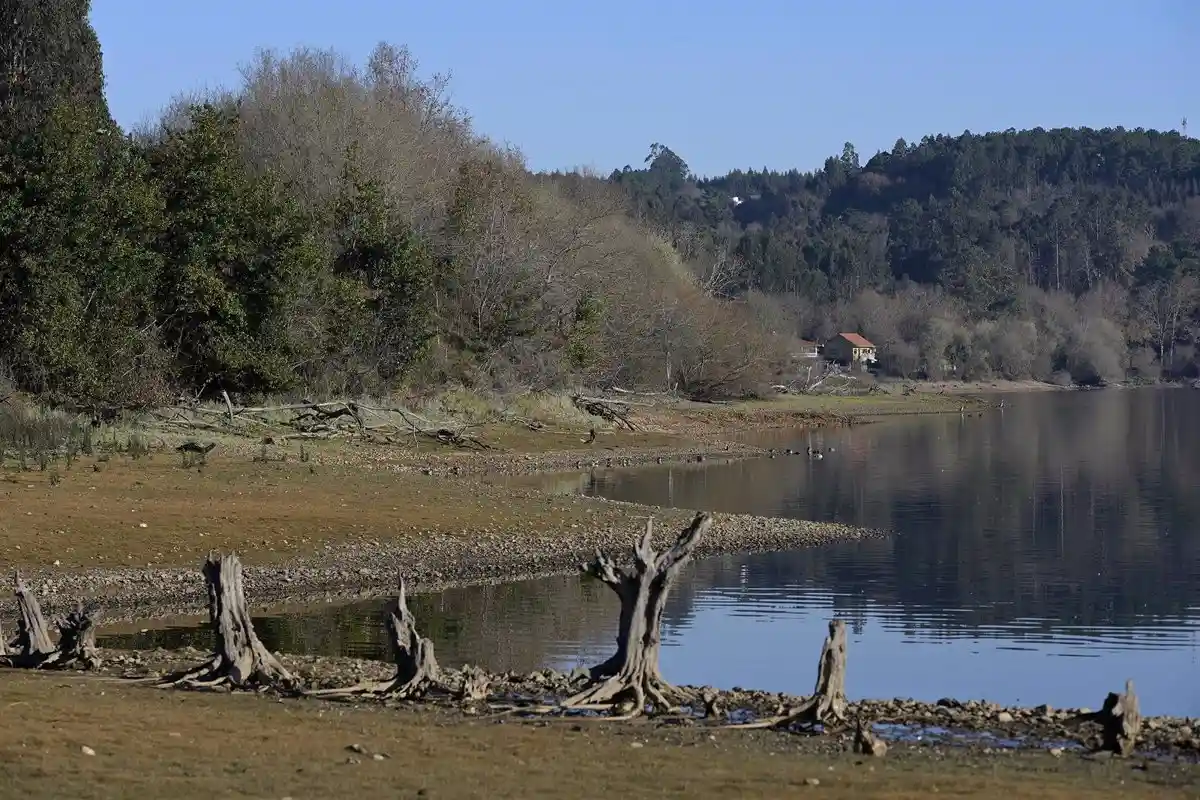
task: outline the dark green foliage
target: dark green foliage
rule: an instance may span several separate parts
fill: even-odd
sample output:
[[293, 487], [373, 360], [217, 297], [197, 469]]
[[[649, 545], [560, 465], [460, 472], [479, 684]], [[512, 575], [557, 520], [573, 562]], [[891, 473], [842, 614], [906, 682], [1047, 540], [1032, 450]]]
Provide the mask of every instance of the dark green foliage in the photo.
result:
[[98, 126], [113, 127], [104, 98], [100, 45], [89, 22], [90, 0], [0, 0], [0, 142], [10, 142], [35, 131], [57, 106], [64, 103], [82, 106], [95, 115]]
[[368, 358], [373, 375], [386, 384], [403, 376], [433, 335], [431, 296], [433, 277], [433, 257], [427, 246], [408, 228], [396, 220], [379, 183], [361, 175], [355, 151], [352, 147], [342, 182], [342, 190], [333, 210], [335, 237], [334, 275], [341, 283], [343, 302], [339, 303], [344, 327], [339, 338], [358, 358]]
[[613, 180], [627, 188], [637, 209], [664, 226], [699, 225], [713, 245], [734, 250], [748, 262], [747, 283], [770, 292], [807, 291], [830, 298], [905, 277], [921, 283], [939, 283], [966, 299], [979, 315], [1005, 311], [1020, 284], [1081, 293], [1108, 279], [1126, 285], [1145, 253], [1146, 239], [1200, 241], [1200, 141], [1170, 133], [1117, 129], [1036, 129], [1031, 131], [928, 137], [913, 147], [900, 140], [891, 152], [881, 152], [860, 168], [852, 144], [817, 173], [740, 171], [709, 180], [668, 181], [654, 165], [670, 150], [655, 144], [649, 169], [614, 173]]
[[2, 255], [0, 278], [0, 358], [9, 362], [22, 386], [57, 397], [104, 403], [124, 403], [151, 399], [160, 367], [152, 299], [161, 261], [152, 247], [163, 222], [160, 200], [147, 176], [147, 165], [117, 132], [106, 132], [95, 111], [88, 106], [65, 103], [53, 111], [35, 136], [22, 137], [0, 178]]
[[238, 151], [236, 118], [212, 105], [195, 106], [187, 126], [168, 132], [163, 142], [148, 153], [160, 184], [169, 221], [159, 244], [165, 261], [157, 296], [162, 338], [172, 357], [174, 378], [187, 386], [246, 391], [274, 391], [288, 387], [295, 381], [295, 365], [306, 349], [305, 339], [292, 327], [298, 302], [313, 286], [321, 256], [309, 222], [270, 175], [250, 175]]

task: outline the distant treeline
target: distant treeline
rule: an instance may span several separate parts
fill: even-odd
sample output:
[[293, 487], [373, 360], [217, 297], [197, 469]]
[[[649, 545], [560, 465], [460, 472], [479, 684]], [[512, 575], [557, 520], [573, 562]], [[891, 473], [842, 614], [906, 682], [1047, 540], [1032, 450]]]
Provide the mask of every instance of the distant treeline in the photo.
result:
[[408, 50], [381, 43], [362, 67], [327, 51], [264, 52], [244, 68], [239, 87], [177, 100], [143, 130], [121, 131], [105, 104], [100, 46], [87, 19], [88, 1], [0, 0], [0, 91], [0, 380], [56, 403], [148, 406], [180, 393], [364, 395], [459, 385], [487, 389], [541, 389], [600, 384], [674, 389], [699, 397], [753, 393], [785, 377], [797, 340], [857, 329], [876, 341], [885, 370], [901, 375], [1073, 376], [1076, 380], [1194, 372], [1200, 145], [1174, 134], [1115, 131], [1041, 131], [930, 139], [878, 155], [862, 167], [852, 147], [814, 174], [753, 172], [700, 181], [669, 148], [655, 144], [645, 168], [611, 175], [530, 174], [518, 153], [484, 140], [446, 99], [444, 78], [420, 79]]

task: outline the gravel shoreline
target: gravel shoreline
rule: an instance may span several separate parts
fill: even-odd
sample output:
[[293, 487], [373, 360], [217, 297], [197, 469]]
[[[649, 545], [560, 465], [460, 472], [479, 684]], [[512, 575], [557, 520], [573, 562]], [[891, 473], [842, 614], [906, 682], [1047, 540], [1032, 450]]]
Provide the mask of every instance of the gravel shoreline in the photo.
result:
[[[655, 546], [667, 547], [696, 512], [580, 496], [577, 501], [613, 507], [628, 513], [628, 525], [531, 531], [516, 538], [493, 533], [455, 535], [428, 533], [393, 541], [370, 541], [327, 547], [318, 554], [275, 565], [243, 565], [247, 601], [254, 610], [287, 602], [353, 599], [388, 594], [394, 587], [400, 570], [414, 593], [435, 591], [452, 586], [512, 581], [573, 572], [599, 548], [615, 554], [629, 554], [646, 516], [656, 519]], [[95, 600], [104, 610], [105, 623], [199, 613], [207, 607], [206, 589], [198, 564], [193, 568], [97, 568], [67, 572], [49, 569], [26, 569], [21, 574], [38, 596], [48, 614], [60, 614], [81, 600]], [[738, 552], [784, 551], [887, 534], [839, 524], [749, 515], [714, 513], [714, 523], [695, 551], [696, 558]], [[16, 608], [7, 604], [0, 617], [10, 625]]]
[[[1099, 725], [1075, 719], [1092, 708], [1058, 709], [1045, 705], [1033, 707], [1005, 707], [991, 702], [942, 699], [932, 703], [900, 698], [850, 701], [847, 718], [874, 724], [882, 737], [893, 742], [963, 745], [989, 751], [1024, 749], [1047, 749], [1054, 755], [1085, 754], [1099, 746]], [[387, 662], [343, 657], [279, 654], [280, 661], [309, 691], [391, 679], [396, 668]], [[586, 669], [567, 673], [544, 668], [530, 673], [489, 674], [490, 696], [495, 699], [516, 698], [549, 703], [573, 693], [588, 681]], [[1138, 748], [1140, 755], [1194, 763], [1200, 753], [1200, 722], [1188, 718], [1168, 716], [1144, 716]], [[136, 679], [153, 678], [202, 662], [210, 655], [194, 648], [179, 650], [101, 650], [103, 661], [99, 674]], [[788, 694], [740, 688], [720, 690], [709, 687], [683, 687], [698, 697], [706, 693], [714, 694], [725, 716], [715, 723], [742, 722], [774, 715], [779, 709], [798, 705], [804, 698]], [[457, 715], [476, 713], [480, 710], [433, 697], [413, 704]], [[818, 748], [849, 749], [852, 729], [812, 739]], [[460, 670], [443, 666], [445, 681], [453, 686], [459, 678]], [[697, 717], [687, 722], [696, 726], [712, 725], [713, 721]], [[361, 705], [385, 705], [362, 699]]]

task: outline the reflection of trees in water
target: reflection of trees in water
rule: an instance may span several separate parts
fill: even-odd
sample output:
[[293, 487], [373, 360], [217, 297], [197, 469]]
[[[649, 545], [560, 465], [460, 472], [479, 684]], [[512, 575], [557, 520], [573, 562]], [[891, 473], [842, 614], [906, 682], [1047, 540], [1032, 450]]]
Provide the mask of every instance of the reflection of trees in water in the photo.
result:
[[[903, 630], [950, 636], [1026, 618], [1032, 635], [1065, 624], [1080, 628], [1132, 625], [1139, 616], [1182, 616], [1200, 597], [1200, 458], [1186, 446], [1200, 434], [1200, 393], [1172, 390], [1049, 394], [1009, 398], [1005, 411], [964, 419], [954, 415], [861, 426], [822, 435], [837, 451], [818, 464], [801, 457], [597, 475], [601, 493], [627, 500], [717, 510], [781, 514], [896, 530], [894, 537], [785, 553], [720, 557], [697, 562], [683, 573], [666, 608], [666, 636], [688, 623], [701, 593], [719, 591], [724, 602], [772, 600], [810, 605], [814, 586], [854, 628], [861, 629], [871, 603], [892, 606]], [[616, 629], [617, 602], [603, 586], [574, 575], [560, 578], [453, 590], [410, 598], [421, 630], [434, 638], [443, 664], [480, 663], [493, 669], [527, 670], [607, 655]], [[386, 599], [255, 619], [266, 646], [287, 652], [334, 653], [389, 659], [381, 620]], [[123, 646], [212, 646], [206, 630], [172, 630], [112, 637]]]
[[[1040, 616], [1079, 626], [1131, 624], [1138, 615], [1181, 615], [1200, 596], [1197, 566], [1200, 561], [1200, 456], [1186, 446], [1200, 434], [1200, 396], [1183, 390], [1113, 391], [1050, 394], [1010, 398], [1003, 413], [991, 410], [982, 417], [942, 416], [856, 427], [825, 437], [837, 451], [819, 463], [800, 457], [600, 475], [597, 492], [619, 499], [703, 509], [778, 514], [891, 529], [898, 534], [886, 541], [856, 543], [755, 559], [749, 580], [760, 588], [809, 581], [843, 592], [916, 608], [963, 609], [952, 624], [972, 626]], [[716, 584], [741, 578], [713, 575]]]

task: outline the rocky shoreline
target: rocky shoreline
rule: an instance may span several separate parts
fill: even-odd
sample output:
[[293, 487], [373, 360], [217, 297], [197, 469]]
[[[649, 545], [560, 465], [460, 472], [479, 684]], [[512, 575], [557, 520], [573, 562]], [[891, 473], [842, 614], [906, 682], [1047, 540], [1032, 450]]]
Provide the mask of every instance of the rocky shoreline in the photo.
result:
[[[354, 599], [385, 595], [393, 589], [400, 571], [413, 592], [437, 591], [452, 586], [512, 581], [573, 572], [599, 549], [622, 554], [629, 553], [646, 517], [655, 518], [657, 546], [668, 545], [696, 512], [647, 506], [598, 498], [581, 498], [577, 501], [619, 511], [626, 524], [530, 531], [518, 538], [485, 532], [457, 535], [425, 533], [388, 542], [373, 540], [328, 547], [310, 556], [274, 565], [244, 565], [244, 580], [249, 604], [255, 609], [287, 602]], [[193, 568], [145, 568], [103, 567], [67, 572], [50, 569], [28, 569], [21, 572], [49, 614], [63, 613], [80, 600], [93, 600], [104, 609], [104, 621], [111, 622], [200, 613], [207, 607], [206, 589], [198, 564]], [[714, 514], [714, 524], [696, 550], [697, 558], [736, 552], [784, 551], [887, 534], [840, 524], [738, 514]], [[7, 606], [0, 614], [0, 620], [10, 624], [16, 609]]]
[[[898, 742], [961, 745], [996, 751], [1027, 749], [1049, 750], [1050, 754], [1091, 753], [1098, 745], [1099, 726], [1075, 719], [1092, 709], [1057, 709], [1044, 705], [1031, 708], [1001, 706], [990, 702], [943, 699], [933, 703], [904, 699], [851, 701], [846, 717], [872, 724], [883, 739]], [[354, 658], [276, 654], [280, 661], [308, 690], [327, 689], [390, 679], [396, 668], [388, 663]], [[697, 696], [708, 695], [723, 710], [720, 719], [706, 719], [701, 708], [673, 720], [673, 724], [719, 727], [772, 716], [782, 708], [796, 706], [804, 699], [795, 695], [746, 689], [717, 690], [710, 687], [683, 687]], [[586, 671], [562, 672], [546, 668], [529, 673], [489, 674], [490, 695], [496, 703], [515, 698], [533, 703], [552, 703], [580, 688], [587, 680]], [[1200, 720], [1157, 715], [1143, 718], [1137, 753], [1144, 757], [1195, 762], [1200, 755]], [[133, 679], [155, 678], [204, 661], [210, 654], [189, 647], [175, 652], [161, 649], [146, 651], [102, 650], [101, 675]], [[476, 715], [487, 711], [433, 698], [415, 704], [458, 715]], [[815, 738], [816, 746], [833, 750], [849, 750], [853, 729]], [[445, 679], [452, 684], [459, 672], [445, 669]], [[377, 701], [359, 699], [358, 704], [385, 706]]]

